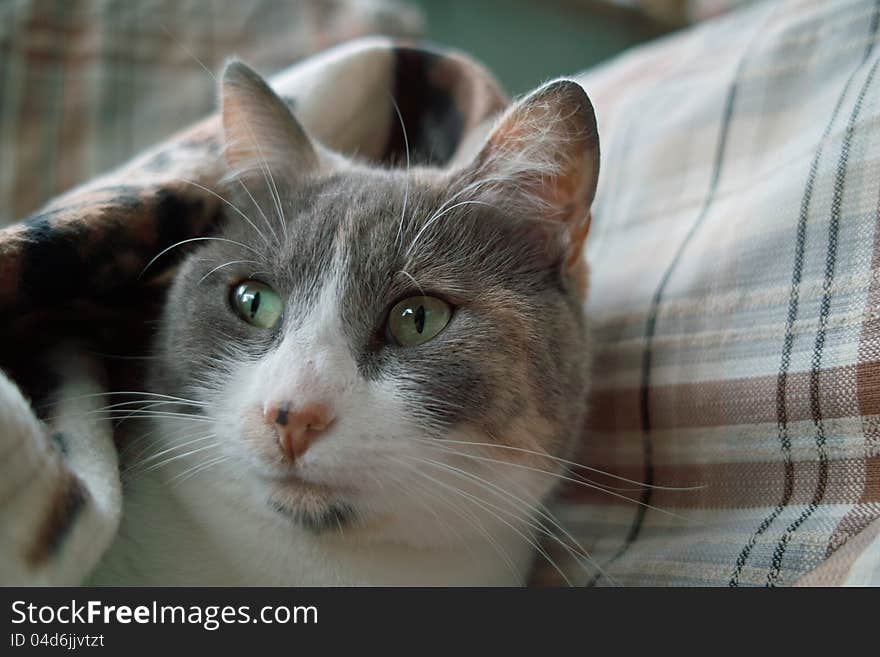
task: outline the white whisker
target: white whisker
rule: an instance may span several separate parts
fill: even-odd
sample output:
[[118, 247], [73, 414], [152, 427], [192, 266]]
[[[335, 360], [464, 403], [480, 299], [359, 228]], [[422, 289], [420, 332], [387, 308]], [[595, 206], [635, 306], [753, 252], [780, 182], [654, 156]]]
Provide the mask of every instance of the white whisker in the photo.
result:
[[432, 459], [426, 459], [439, 467], [448, 469], [464, 478], [471, 480], [484, 489], [534, 511], [551, 523], [554, 528], [564, 534], [566, 538], [572, 542], [574, 549], [556, 535], [549, 531], [542, 524], [534, 526], [543, 534], [560, 544], [583, 567], [580, 558], [585, 558], [607, 579], [613, 583], [612, 579], [606, 574], [598, 563], [580, 543], [555, 518], [548, 510], [540, 508], [536, 503], [530, 502], [519, 496], [479, 476], [448, 464], [439, 462]]
[[422, 287], [414, 277], [404, 270], [400, 270], [396, 273], [399, 273], [405, 276], [412, 281], [419, 291], [422, 296], [426, 295]]
[[[423, 476], [433, 481], [442, 487], [458, 495], [466, 498], [512, 530], [517, 534], [549, 562], [569, 586], [573, 585], [565, 573], [538, 543], [513, 524], [494, 511], [513, 516], [517, 520], [522, 522], [522, 518], [511, 512], [456, 487], [436, 479], [423, 472]], [[432, 465], [436, 465], [429, 461], [413, 456], [417, 461]]]
[[423, 226], [417, 233], [406, 252], [405, 257], [408, 258], [422, 234], [444, 215], [457, 208], [467, 205], [481, 205], [489, 207], [494, 207], [493, 205], [486, 202], [474, 200], [462, 201], [434, 214]]
[[199, 474], [215, 466], [232, 459], [232, 457], [228, 455], [222, 455], [201, 463], [177, 475], [169, 481], [169, 485], [174, 486], [182, 483], [190, 478]]
[[184, 244], [201, 241], [215, 241], [233, 244], [249, 251], [258, 256], [262, 255], [257, 251], [249, 246], [237, 241], [218, 237], [196, 237], [183, 240], [164, 249], [151, 259], [139, 274], [138, 278], [142, 277], [143, 275], [156, 260], [169, 251]]
[[[454, 513], [470, 524], [487, 542], [498, 554], [519, 585], [523, 585], [524, 583], [519, 572], [510, 555], [498, 541], [479, 521], [478, 516], [469, 509], [452, 504], [451, 500], [446, 499], [442, 496], [436, 496], [432, 498], [442, 503]], [[395, 462], [417, 475], [423, 480], [436, 484], [441, 483], [434, 479], [405, 461], [394, 459]]]
[[146, 468], [137, 470], [137, 474], [140, 475], [165, 467], [171, 463], [186, 457], [212, 449], [218, 449], [219, 447], [216, 443], [212, 443], [186, 452], [182, 454], [177, 454], [162, 461], [153, 464]]
[[554, 477], [558, 479], [600, 491], [617, 498], [630, 502], [689, 523], [699, 523], [692, 519], [668, 510], [648, 504], [621, 494], [590, 481], [580, 478], [574, 478], [566, 475], [544, 470], [523, 464], [506, 461], [502, 461], [481, 456], [459, 452], [455, 452], [459, 456], [482, 461], [491, 462], [515, 468], [522, 469]]
[[212, 274], [225, 267], [237, 264], [244, 264], [249, 263], [258, 265], [259, 263], [253, 260], [234, 260], [222, 264], [212, 269], [199, 279], [197, 285], [201, 284], [202, 282]]
[[277, 233], [271, 223], [268, 217], [261, 206], [254, 197], [245, 183], [241, 178], [238, 178], [238, 182], [254, 205], [258, 210], [264, 222], [272, 233], [276, 243], [280, 248], [281, 242]]
[[212, 434], [194, 434], [181, 437], [177, 443], [158, 452], [140, 459], [123, 473], [135, 471], [167, 454], [184, 449], [192, 445], [202, 442], [206, 440], [215, 439], [216, 435]]
[[[705, 485], [685, 487], [674, 487], [648, 484], [624, 477], [581, 463], [554, 456], [545, 452], [540, 452], [523, 448], [497, 443], [475, 442], [443, 438], [442, 443], [447, 444], [456, 444], [468, 446], [489, 447], [524, 453], [544, 458], [572, 467], [587, 470], [617, 480], [632, 484], [640, 488], [636, 490], [647, 488], [658, 490], [677, 491], [687, 491], [705, 489]], [[412, 438], [414, 440], [422, 440], [424, 439]], [[425, 442], [435, 442], [426, 440]]]
[[401, 127], [405, 145], [406, 165], [406, 178], [403, 203], [396, 241], [395, 241], [398, 252], [402, 245], [403, 226], [406, 218], [406, 213], [408, 202], [410, 182], [410, 150], [407, 132], [403, 118], [398, 105], [393, 96], [389, 93], [390, 99], [395, 111]]
[[182, 178], [179, 178], [181, 181], [194, 186], [214, 196], [231, 208], [249, 224], [264, 242], [268, 247], [270, 243], [267, 238], [246, 214], [224, 197], [216, 192], [197, 182]]

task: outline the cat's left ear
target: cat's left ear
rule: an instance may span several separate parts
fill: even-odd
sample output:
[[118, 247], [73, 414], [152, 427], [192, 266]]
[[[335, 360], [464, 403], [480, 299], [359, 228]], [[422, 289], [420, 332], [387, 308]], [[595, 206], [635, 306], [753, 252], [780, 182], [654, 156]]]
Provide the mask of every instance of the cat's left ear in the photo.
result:
[[565, 264], [570, 269], [578, 265], [590, 222], [590, 207], [596, 191], [599, 169], [599, 144], [595, 114], [588, 96], [580, 85], [570, 80], [558, 80], [546, 84], [515, 104], [499, 119], [476, 158], [466, 169], [466, 175], [476, 189], [494, 196], [490, 201], [503, 207], [513, 205], [528, 216], [540, 219], [535, 225], [557, 233], [561, 227], [565, 235]]
[[316, 171], [321, 163], [316, 146], [308, 136], [287, 105], [269, 86], [261, 76], [242, 62], [234, 59], [224, 69], [220, 91], [221, 99], [221, 111], [225, 142], [225, 157], [231, 169], [236, 173], [264, 167], [277, 168], [302, 174]]

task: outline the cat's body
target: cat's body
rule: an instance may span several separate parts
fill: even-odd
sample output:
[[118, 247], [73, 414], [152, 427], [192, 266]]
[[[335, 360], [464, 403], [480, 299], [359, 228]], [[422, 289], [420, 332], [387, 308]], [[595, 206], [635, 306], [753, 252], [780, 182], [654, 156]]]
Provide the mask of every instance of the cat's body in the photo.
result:
[[144, 430], [147, 448], [128, 455], [123, 522], [117, 540], [92, 580], [102, 584], [381, 585], [507, 585], [524, 583], [540, 536], [562, 531], [541, 505], [557, 481], [583, 427], [589, 358], [582, 304], [587, 277], [581, 255], [599, 164], [594, 114], [582, 89], [570, 81], [551, 83], [509, 110], [472, 160], [452, 170], [376, 170], [349, 162], [309, 140], [283, 103], [249, 69], [233, 63], [223, 79], [223, 115], [232, 180], [230, 218], [219, 233], [187, 258], [172, 288], [161, 326], [151, 380], [153, 418]]

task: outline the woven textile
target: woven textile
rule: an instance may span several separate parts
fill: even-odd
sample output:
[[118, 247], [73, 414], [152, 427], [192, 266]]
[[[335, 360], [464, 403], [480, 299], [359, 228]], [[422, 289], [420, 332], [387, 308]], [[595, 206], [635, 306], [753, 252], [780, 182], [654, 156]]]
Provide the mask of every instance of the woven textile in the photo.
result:
[[[595, 585], [790, 585], [835, 555], [834, 575], [812, 583], [868, 582], [871, 562], [877, 566], [878, 542], [856, 537], [880, 517], [880, 241], [877, 218], [880, 195], [880, 4], [874, 0], [794, 0], [764, 4], [631, 53], [580, 78], [596, 105], [603, 148], [602, 173], [588, 252], [592, 274], [588, 312], [595, 330], [596, 355], [591, 415], [581, 457], [583, 463], [656, 488], [642, 487], [581, 469], [573, 476], [616, 488], [609, 493], [583, 484], [568, 487], [557, 510], [608, 577], [589, 564], [573, 579]], [[862, 575], [849, 577], [858, 562]]]
[[305, 56], [353, 37], [376, 33], [407, 37], [418, 35], [422, 22], [417, 12], [392, 0], [259, 0], [244, 2], [236, 0], [5, 0], [0, 3], [0, 225], [23, 218], [56, 195], [118, 165], [140, 151], [213, 111], [216, 82], [211, 78], [234, 53], [269, 75]]

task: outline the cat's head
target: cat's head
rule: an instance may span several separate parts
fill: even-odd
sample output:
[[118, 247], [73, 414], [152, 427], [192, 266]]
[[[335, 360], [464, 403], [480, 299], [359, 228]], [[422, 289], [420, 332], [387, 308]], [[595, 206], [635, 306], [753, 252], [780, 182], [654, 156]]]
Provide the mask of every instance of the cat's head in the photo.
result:
[[553, 81], [515, 104], [499, 119], [469, 162], [452, 170], [369, 167], [332, 153], [310, 138], [283, 101], [252, 70], [235, 61], [225, 70], [221, 90], [226, 159], [230, 168], [228, 216], [220, 232], [187, 258], [170, 292], [161, 332], [155, 379], [162, 392], [193, 401], [179, 410], [200, 417], [195, 426], [169, 420], [165, 441], [182, 441], [207, 423], [213, 449], [188, 457], [189, 465], [215, 460], [193, 479], [217, 496], [244, 496], [255, 512], [315, 529], [359, 527], [396, 540], [450, 541], [503, 525], [520, 525], [552, 487], [583, 426], [588, 369], [583, 300], [587, 280], [581, 252], [598, 174], [598, 141], [593, 109], [582, 87], [571, 81]]

